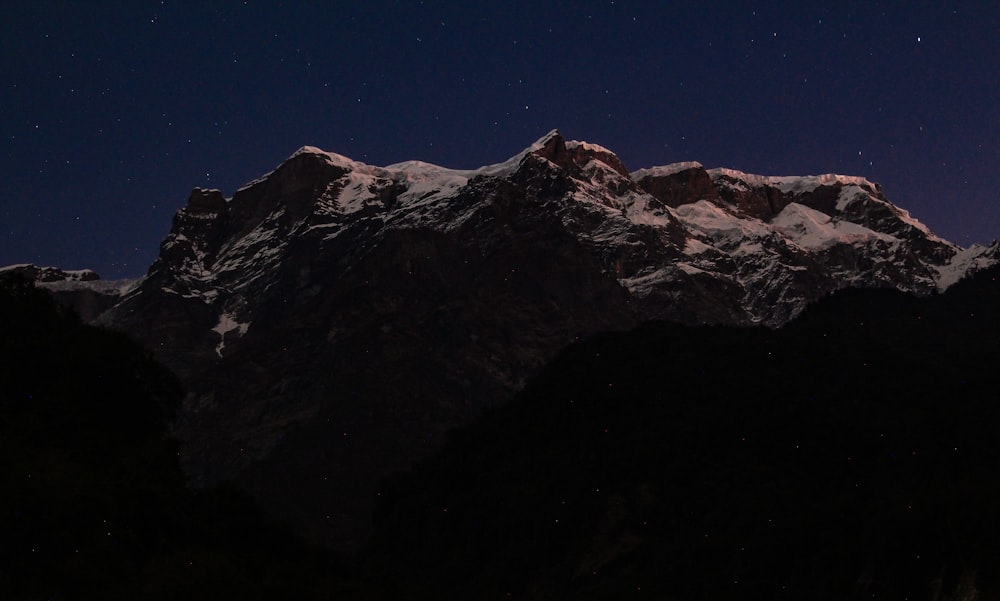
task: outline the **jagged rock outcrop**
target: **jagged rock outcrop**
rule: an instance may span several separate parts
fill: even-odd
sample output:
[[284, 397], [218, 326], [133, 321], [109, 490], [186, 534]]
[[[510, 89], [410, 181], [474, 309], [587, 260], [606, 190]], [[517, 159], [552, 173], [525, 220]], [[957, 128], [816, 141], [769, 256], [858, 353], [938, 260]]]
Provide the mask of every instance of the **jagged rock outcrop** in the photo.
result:
[[190, 391], [175, 430], [181, 440], [185, 467], [198, 483], [235, 478], [278, 515], [319, 541], [349, 551], [363, 541], [376, 481], [437, 446], [445, 431], [508, 397], [560, 349], [579, 338], [657, 318], [689, 323], [781, 325], [828, 292], [849, 286], [892, 287], [925, 295], [946, 286], [968, 271], [994, 263], [1000, 254], [996, 248], [962, 249], [939, 238], [886, 199], [878, 186], [864, 179], [840, 176], [763, 177], [689, 163], [630, 172], [611, 151], [593, 144], [567, 141], [555, 130], [508, 161], [474, 170], [452, 170], [415, 160], [379, 168], [306, 146], [274, 170], [226, 198], [215, 190], [195, 190], [178, 214], [149, 273], [96, 321], [132, 333], [181, 376]]
[[704, 167], [698, 162], [686, 162], [666, 166], [640, 170], [631, 175], [640, 187], [661, 202], [673, 208], [700, 199], [715, 201], [719, 200], [719, 193]]

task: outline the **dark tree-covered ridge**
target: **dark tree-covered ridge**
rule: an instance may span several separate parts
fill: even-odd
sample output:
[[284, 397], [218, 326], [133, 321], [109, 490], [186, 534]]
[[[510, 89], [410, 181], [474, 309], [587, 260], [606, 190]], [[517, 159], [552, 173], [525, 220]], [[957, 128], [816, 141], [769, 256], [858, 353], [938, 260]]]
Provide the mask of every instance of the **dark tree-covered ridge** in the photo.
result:
[[457, 598], [604, 599], [610, 598], [729, 599], [997, 599], [1000, 594], [1000, 454], [995, 441], [1000, 422], [997, 367], [1000, 356], [1000, 289], [995, 268], [932, 298], [919, 299], [893, 291], [843, 291], [816, 305], [784, 329], [700, 327], [650, 323], [630, 332], [602, 335], [568, 348], [512, 402], [455, 434], [442, 452], [384, 485], [372, 569], [415, 582], [413, 598]]
[[999, 599], [1000, 595], [1000, 496], [996, 365], [1000, 359], [1000, 289], [995, 268], [956, 285], [944, 294], [922, 299], [891, 291], [841, 291], [781, 330], [648, 323], [630, 332], [603, 334], [565, 349], [516, 398], [452, 434], [442, 451], [381, 484], [375, 534], [352, 572], [268, 520], [241, 491], [230, 486], [195, 492], [186, 487], [166, 425], [182, 393], [173, 377], [126, 337], [88, 326], [23, 280], [0, 280], [0, 597], [14, 599], [440, 599], [629, 599]]
[[87, 326], [45, 292], [16, 276], [0, 280], [0, 599], [130, 599], [324, 599], [347, 594], [353, 598], [365, 598], [370, 587], [351, 584], [323, 553], [311, 549], [263, 516], [245, 494], [228, 485], [196, 492], [189, 489], [178, 466], [176, 445], [167, 435], [167, 421], [177, 407], [182, 393], [174, 376], [153, 361], [149, 353], [120, 333]]

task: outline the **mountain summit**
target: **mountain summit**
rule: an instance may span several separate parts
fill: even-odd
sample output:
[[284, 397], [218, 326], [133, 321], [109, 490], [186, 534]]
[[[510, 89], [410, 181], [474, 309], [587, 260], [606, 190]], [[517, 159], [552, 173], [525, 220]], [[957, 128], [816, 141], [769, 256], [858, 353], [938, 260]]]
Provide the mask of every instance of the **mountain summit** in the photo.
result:
[[806, 303], [844, 286], [893, 287], [920, 293], [948, 287], [984, 256], [995, 257], [996, 252], [978, 246], [966, 251], [936, 236], [906, 212], [887, 201], [880, 186], [863, 178], [837, 175], [779, 177], [752, 175], [729, 169], [706, 169], [697, 163], [680, 163], [629, 172], [613, 152], [595, 144], [565, 140], [556, 129], [507, 161], [473, 170], [454, 170], [414, 160], [378, 168], [306, 145], [271, 173], [245, 186], [227, 200], [220, 191], [196, 189], [178, 216], [146, 280], [159, 281], [180, 296], [197, 296], [207, 301], [217, 315], [245, 312], [231, 297], [273, 280], [301, 246], [323, 254], [340, 244], [336, 240], [365, 232], [359, 242], [369, 247], [390, 232], [425, 229], [448, 235], [479, 227], [477, 218], [501, 199], [520, 195], [523, 210], [538, 208], [563, 233], [571, 236], [640, 306], [639, 315], [691, 322], [781, 325], [802, 310]]
[[963, 249], [940, 238], [886, 198], [880, 186], [861, 178], [836, 175], [772, 177], [682, 163], [630, 172], [612, 151], [594, 144], [567, 140], [554, 130], [507, 161], [473, 170], [454, 170], [414, 160], [378, 168], [306, 145], [269, 173], [226, 197], [218, 190], [195, 189], [178, 214], [147, 276], [121, 292], [120, 301], [95, 320], [136, 336], [183, 379], [189, 391], [176, 426], [187, 471], [200, 483], [235, 478], [276, 514], [322, 542], [349, 551], [364, 539], [379, 479], [438, 446], [444, 432], [510, 396], [563, 346], [598, 332], [625, 329], [652, 318], [696, 324], [781, 326], [800, 313], [807, 304], [844, 287], [882, 287], [930, 295], [969, 273], [1000, 261], [1000, 245]]

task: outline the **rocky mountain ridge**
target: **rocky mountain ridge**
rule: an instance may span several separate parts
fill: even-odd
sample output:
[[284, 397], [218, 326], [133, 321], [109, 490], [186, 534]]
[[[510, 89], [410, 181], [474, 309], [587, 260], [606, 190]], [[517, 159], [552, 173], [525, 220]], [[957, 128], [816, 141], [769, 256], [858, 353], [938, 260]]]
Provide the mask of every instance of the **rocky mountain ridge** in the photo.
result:
[[[886, 287], [927, 295], [947, 287], [967, 273], [1000, 262], [1000, 244], [963, 249], [940, 238], [886, 199], [877, 183], [846, 176], [767, 177], [687, 163], [629, 172], [613, 152], [598, 145], [566, 140], [555, 130], [505, 162], [473, 170], [452, 170], [414, 160], [380, 168], [305, 146], [277, 168], [225, 198], [220, 191], [196, 189], [179, 213], [146, 277], [118, 291], [112, 307], [91, 317], [97, 322], [133, 334], [181, 377], [189, 391], [176, 426], [187, 471], [200, 483], [235, 478], [276, 514], [324, 543], [350, 552], [364, 539], [378, 479], [438, 446], [445, 431], [508, 397], [559, 350], [576, 339], [658, 318], [689, 324], [783, 325], [813, 301], [844, 287]], [[97, 284], [81, 281], [72, 287], [95, 289]]]
[[[806, 303], [845, 286], [893, 287], [920, 293], [944, 289], [971, 271], [991, 265], [1000, 254], [994, 246], [963, 249], [938, 237], [884, 196], [881, 186], [863, 178], [831, 174], [789, 177], [761, 176], [724, 168], [706, 169], [698, 162], [686, 162], [629, 172], [613, 152], [592, 143], [567, 141], [555, 130], [506, 162], [473, 170], [453, 170], [414, 160], [378, 168], [306, 145], [273, 172], [251, 182], [227, 200], [219, 190], [196, 189], [176, 217], [174, 225], [146, 279], [168, 278], [166, 289], [219, 305], [219, 296], [252, 288], [255, 281], [268, 278], [283, 260], [288, 242], [302, 237], [319, 238], [322, 246], [358, 225], [392, 229], [429, 228], [445, 232], [456, 231], [480, 207], [484, 181], [517, 181], [539, 158], [563, 173], [564, 196], [580, 205], [554, 207], [565, 228], [596, 252], [604, 270], [615, 277], [636, 301], [654, 297], [641, 313], [687, 322], [781, 325], [800, 311]], [[727, 304], [725, 315], [702, 309], [693, 291], [711, 279], [716, 287], [738, 289], [739, 296], [715, 299], [713, 304]], [[592, 227], [578, 213], [582, 206], [604, 219]], [[781, 303], [762, 303], [757, 299], [781, 296]], [[38, 280], [54, 282], [61, 279], [47, 276]], [[69, 281], [82, 281], [75, 271]]]

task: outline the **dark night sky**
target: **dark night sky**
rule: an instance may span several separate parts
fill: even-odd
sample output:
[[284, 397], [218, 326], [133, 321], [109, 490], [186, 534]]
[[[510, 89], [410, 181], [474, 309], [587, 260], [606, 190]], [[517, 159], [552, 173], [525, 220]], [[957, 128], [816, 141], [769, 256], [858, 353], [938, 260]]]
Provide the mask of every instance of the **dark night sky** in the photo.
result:
[[599, 143], [615, 151], [631, 169], [686, 160], [776, 176], [837, 172], [881, 181], [888, 197], [944, 237], [964, 246], [1000, 237], [1000, 198], [996, 192], [1000, 147], [1000, 3], [829, 3], [825, 9], [806, 2], [623, 2], [351, 2], [60, 2], [1, 0], [0, 13], [0, 121], [3, 155], [0, 207], [0, 265], [25, 262], [96, 270], [107, 278], [143, 275], [177, 211], [195, 186], [220, 188], [227, 196], [307, 143], [377, 165], [417, 158], [450, 167], [467, 168], [503, 161], [555, 127], [569, 138]]

